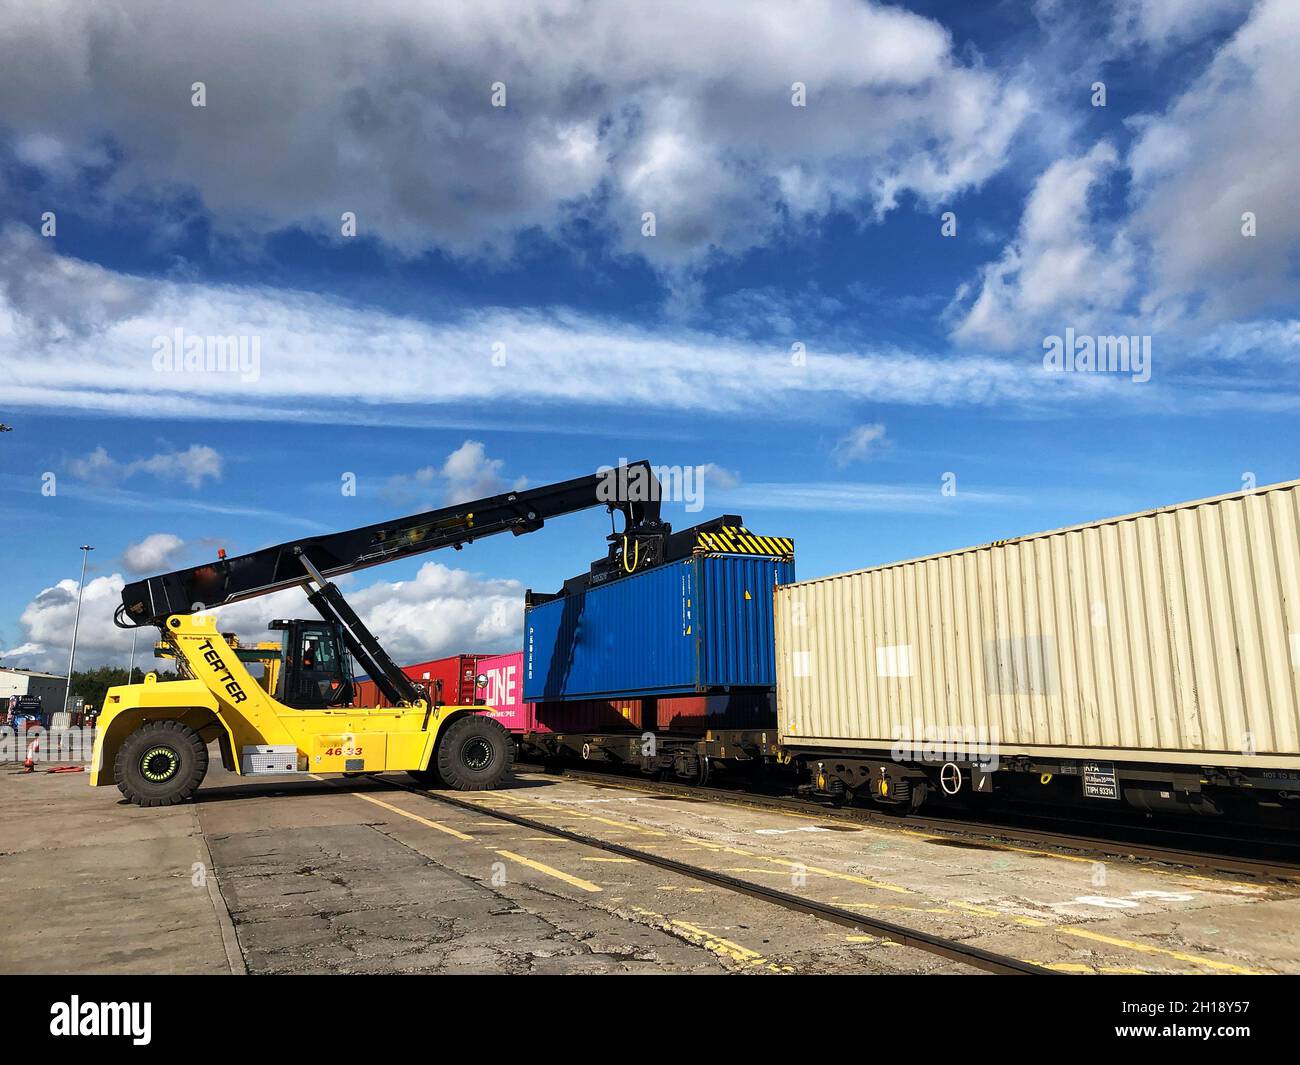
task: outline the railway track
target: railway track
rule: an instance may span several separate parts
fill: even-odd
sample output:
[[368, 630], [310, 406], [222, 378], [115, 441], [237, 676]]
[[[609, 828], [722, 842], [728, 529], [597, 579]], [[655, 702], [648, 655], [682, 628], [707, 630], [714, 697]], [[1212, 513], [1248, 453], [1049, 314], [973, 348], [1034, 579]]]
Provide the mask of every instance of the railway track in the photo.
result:
[[[721, 802], [854, 823], [921, 829], [950, 837], [955, 841], [981, 839], [1010, 845], [1065, 848], [1099, 858], [1142, 859], [1213, 872], [1275, 880], [1300, 881], [1300, 845], [1277, 843], [1282, 858], [1252, 857], [1244, 853], [1224, 854], [1211, 849], [1216, 844], [1234, 844], [1242, 851], [1255, 842], [1164, 828], [1071, 821], [1068, 826], [1075, 831], [1042, 827], [1042, 815], [1029, 815], [1019, 824], [917, 814], [898, 815], [861, 807], [830, 806], [813, 800], [715, 787], [621, 778], [613, 773], [567, 768], [558, 771], [565, 777], [628, 790], [639, 790], [691, 799], [709, 798]], [[1162, 838], [1168, 840], [1180, 835], [1195, 842], [1195, 847], [1168, 846], [1157, 841]], [[1094, 832], [1078, 831], [1086, 827]]]
[[872, 932], [887, 940], [998, 975], [1061, 975], [1049, 969], [1018, 959], [984, 950], [972, 945], [890, 922], [671, 858], [604, 840], [439, 792], [431, 792], [384, 775], [375, 779], [435, 802], [502, 821], [656, 867], [791, 911], [854, 930]]

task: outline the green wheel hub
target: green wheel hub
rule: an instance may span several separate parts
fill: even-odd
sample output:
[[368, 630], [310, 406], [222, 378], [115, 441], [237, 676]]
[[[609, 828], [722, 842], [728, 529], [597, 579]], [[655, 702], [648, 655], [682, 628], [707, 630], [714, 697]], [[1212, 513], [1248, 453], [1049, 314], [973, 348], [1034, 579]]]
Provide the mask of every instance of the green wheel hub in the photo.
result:
[[180, 757], [174, 749], [166, 746], [157, 746], [146, 751], [140, 760], [140, 770], [145, 779], [153, 783], [164, 783], [173, 778], [180, 769]]

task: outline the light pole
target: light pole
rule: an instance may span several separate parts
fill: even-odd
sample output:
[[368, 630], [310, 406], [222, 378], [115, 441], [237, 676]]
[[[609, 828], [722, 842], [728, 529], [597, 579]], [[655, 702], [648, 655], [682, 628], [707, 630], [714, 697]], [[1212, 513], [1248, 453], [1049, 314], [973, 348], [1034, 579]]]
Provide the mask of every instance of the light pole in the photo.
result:
[[66, 714], [68, 710], [70, 701], [70, 692], [79, 623], [79, 619], [86, 568], [89, 552], [93, 550], [93, 546], [84, 545], [80, 548], [83, 552], [83, 561], [77, 599], [69, 661], [67, 682], [65, 688], [65, 701], [63, 709]]

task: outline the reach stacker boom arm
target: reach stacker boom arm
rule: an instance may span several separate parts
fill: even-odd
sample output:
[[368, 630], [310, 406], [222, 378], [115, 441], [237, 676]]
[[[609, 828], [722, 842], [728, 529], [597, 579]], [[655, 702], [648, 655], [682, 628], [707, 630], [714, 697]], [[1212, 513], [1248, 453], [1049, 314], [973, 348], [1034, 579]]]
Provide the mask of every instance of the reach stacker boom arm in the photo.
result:
[[[112, 687], [106, 696], [92, 759], [91, 785], [116, 784], [129, 800], [147, 806], [177, 803], [193, 795], [207, 770], [207, 743], [218, 741], [225, 767], [238, 774], [406, 770], [424, 783], [468, 790], [494, 787], [509, 769], [512, 751], [508, 733], [474, 706], [442, 706], [400, 670], [330, 579], [372, 566], [506, 532], [520, 535], [538, 530], [551, 518], [600, 506], [623, 513], [623, 530], [610, 533], [607, 557], [592, 566], [592, 579], [610, 579], [659, 563], [672, 545], [672, 528], [660, 520], [659, 484], [649, 463], [642, 461], [551, 485], [507, 493], [361, 528], [305, 538], [149, 578], [126, 585], [115, 619], [123, 627], [156, 626], [162, 634], [162, 653], [174, 658], [185, 679]], [[233, 635], [219, 632], [208, 610], [301, 585], [323, 621], [274, 621], [281, 642], [242, 647]], [[373, 708], [353, 706], [353, 685], [346, 650], [393, 705]]]

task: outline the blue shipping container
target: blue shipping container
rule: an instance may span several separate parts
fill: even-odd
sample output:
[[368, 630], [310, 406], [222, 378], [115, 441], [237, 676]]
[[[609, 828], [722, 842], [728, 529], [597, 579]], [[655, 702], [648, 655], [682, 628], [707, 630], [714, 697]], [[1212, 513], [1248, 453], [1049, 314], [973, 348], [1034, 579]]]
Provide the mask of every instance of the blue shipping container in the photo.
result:
[[525, 611], [525, 674], [523, 700], [535, 702], [695, 693], [734, 688], [772, 688], [775, 683], [773, 612], [773, 588], [794, 580], [794, 562], [747, 556], [697, 555], [679, 562], [660, 566], [581, 593], [533, 606]]

